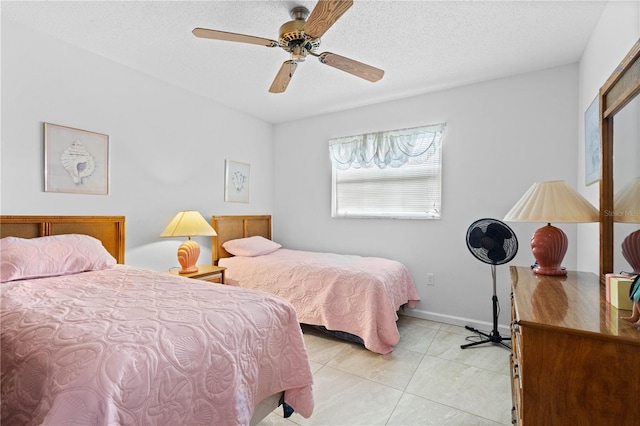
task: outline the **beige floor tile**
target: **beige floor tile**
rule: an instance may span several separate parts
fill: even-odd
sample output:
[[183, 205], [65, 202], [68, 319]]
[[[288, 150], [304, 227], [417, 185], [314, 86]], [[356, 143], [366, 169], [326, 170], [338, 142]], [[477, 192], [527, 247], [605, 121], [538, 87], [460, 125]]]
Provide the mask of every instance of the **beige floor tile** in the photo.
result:
[[434, 339], [427, 352], [427, 355], [455, 361], [507, 375], [509, 375], [509, 359], [510, 351], [506, 348], [500, 345], [492, 343], [485, 343], [471, 347], [461, 349], [460, 346], [476, 340], [474, 335], [468, 334], [474, 338], [468, 341], [465, 336], [441, 331]]
[[500, 425], [500, 424], [484, 418], [444, 405], [413, 395], [405, 393], [402, 397], [391, 418], [387, 424], [389, 426], [438, 425], [436, 426], [453, 425]]
[[391, 353], [383, 355], [372, 352], [361, 346], [353, 344], [345, 348], [330, 361], [326, 365], [341, 371], [349, 373], [403, 391], [406, 387], [421, 361], [423, 354], [397, 347]]
[[281, 413], [282, 411], [282, 407], [280, 407], [275, 411], [270, 413], [270, 414], [255, 426], [292, 426], [298, 424], [288, 419], [285, 419]]
[[511, 395], [510, 378], [503, 374], [497, 373], [480, 368], [456, 362], [426, 355], [423, 359], [407, 388], [406, 392], [418, 396], [501, 423], [506, 424], [510, 423]]
[[[447, 324], [442, 324], [439, 330], [444, 331], [455, 334], [458, 334], [466, 336], [476, 336], [478, 335], [462, 326]], [[479, 330], [488, 333], [491, 331], [492, 326], [488, 324], [485, 326], [479, 327]], [[499, 331], [503, 337], [509, 337], [508, 330], [499, 329]]]
[[462, 326], [459, 326], [447, 324], [442, 324], [441, 328], [440, 326], [440, 331], [448, 332], [448, 333], [464, 335], [465, 336], [472, 335], [473, 333]]
[[319, 369], [323, 367], [323, 364], [315, 362], [310, 360], [309, 363], [312, 374], [319, 370]]
[[394, 408], [402, 395], [401, 391], [325, 366], [314, 374], [314, 394], [315, 406], [313, 414], [308, 420], [295, 413], [291, 416], [291, 420], [301, 425], [384, 425], [392, 414]]
[[509, 373], [509, 351], [501, 346], [485, 344], [462, 350], [459, 345], [467, 343], [466, 337], [475, 335], [465, 328], [401, 315], [397, 323], [402, 338], [391, 354], [382, 355], [371, 352], [360, 345], [343, 341], [313, 328], [303, 327], [305, 341], [314, 378], [314, 391], [315, 409], [310, 419], [305, 419], [296, 413], [284, 420], [281, 406], [261, 422], [259, 426], [319, 425], [327, 426], [368, 425], [506, 425], [510, 424], [511, 395]]
[[335, 357], [338, 353], [351, 344], [351, 343], [340, 340], [320, 331], [307, 326], [303, 326], [304, 339], [310, 361], [312, 361], [323, 365]]
[[398, 327], [400, 335], [400, 342], [394, 347], [406, 349], [424, 354], [429, 347], [433, 339], [436, 335], [440, 327], [439, 323], [403, 316], [402, 315], [398, 321]]

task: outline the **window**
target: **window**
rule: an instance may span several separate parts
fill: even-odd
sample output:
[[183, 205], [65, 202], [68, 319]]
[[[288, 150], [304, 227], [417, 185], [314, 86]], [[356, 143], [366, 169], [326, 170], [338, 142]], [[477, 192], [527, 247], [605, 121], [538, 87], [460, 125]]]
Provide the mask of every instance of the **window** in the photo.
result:
[[445, 125], [440, 124], [430, 126], [390, 131], [333, 139], [329, 141], [332, 164], [332, 217], [385, 218], [418, 219], [439, 219], [441, 210], [441, 140]]

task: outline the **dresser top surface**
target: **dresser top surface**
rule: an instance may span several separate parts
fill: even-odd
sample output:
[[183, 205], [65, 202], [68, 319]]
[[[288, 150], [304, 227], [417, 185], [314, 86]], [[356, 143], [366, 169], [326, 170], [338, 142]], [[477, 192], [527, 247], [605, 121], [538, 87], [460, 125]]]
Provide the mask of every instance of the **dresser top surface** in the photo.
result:
[[640, 344], [640, 331], [637, 326], [621, 318], [631, 315], [631, 311], [619, 310], [607, 302], [604, 289], [595, 273], [568, 271], [567, 276], [551, 276], [537, 275], [528, 267], [510, 266], [516, 316], [519, 322], [542, 327], [553, 327], [562, 328], [567, 331], [595, 333], [605, 338], [616, 337]]

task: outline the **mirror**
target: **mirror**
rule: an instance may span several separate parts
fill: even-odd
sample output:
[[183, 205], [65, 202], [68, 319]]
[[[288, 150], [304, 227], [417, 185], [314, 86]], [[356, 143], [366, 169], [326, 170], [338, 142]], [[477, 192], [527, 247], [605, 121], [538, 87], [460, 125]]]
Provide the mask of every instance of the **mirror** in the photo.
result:
[[[600, 218], [600, 278], [603, 283], [606, 273], [619, 272], [614, 269], [614, 249], [620, 252], [620, 242], [624, 237], [628, 224], [620, 224], [619, 234], [621, 238], [614, 239], [614, 221], [616, 214], [614, 207], [614, 196], [616, 189], [620, 190], [634, 172], [633, 170], [624, 170], [627, 159], [637, 167], [640, 160], [638, 156], [638, 146], [640, 142], [637, 137], [640, 118], [638, 114], [638, 102], [640, 91], [640, 40], [638, 40], [624, 59], [600, 90], [599, 99], [601, 147]], [[624, 151], [626, 146], [631, 146], [631, 152]], [[621, 143], [619, 149], [613, 150], [617, 143]], [[616, 165], [614, 162], [615, 152], [618, 152]]]
[[[632, 233], [640, 229], [640, 212], [637, 211], [640, 201], [634, 203], [627, 197], [623, 198], [623, 191], [630, 189], [630, 185], [636, 185], [640, 184], [636, 179], [640, 176], [640, 94], [634, 98], [621, 110], [614, 117], [613, 176], [614, 207], [613, 252], [613, 272], [617, 273], [624, 272], [632, 272], [636, 270], [624, 256], [622, 250], [623, 241]], [[636, 194], [635, 200], [640, 200], [640, 194], [635, 190], [632, 194]]]

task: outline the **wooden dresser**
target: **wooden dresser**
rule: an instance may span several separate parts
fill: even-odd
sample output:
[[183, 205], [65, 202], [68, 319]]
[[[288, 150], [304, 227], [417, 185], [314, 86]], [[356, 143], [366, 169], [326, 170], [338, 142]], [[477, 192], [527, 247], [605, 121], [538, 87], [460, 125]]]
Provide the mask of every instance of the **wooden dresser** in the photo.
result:
[[618, 317], [630, 315], [630, 311], [620, 311], [606, 302], [604, 291], [596, 274], [570, 271], [566, 277], [543, 276], [534, 274], [529, 267], [512, 267], [510, 271], [512, 280], [512, 343], [511, 370], [513, 401], [513, 423], [521, 425], [584, 425], [588, 426], [611, 425], [640, 425], [640, 331], [636, 326]]

